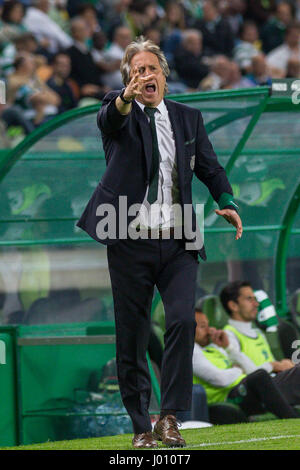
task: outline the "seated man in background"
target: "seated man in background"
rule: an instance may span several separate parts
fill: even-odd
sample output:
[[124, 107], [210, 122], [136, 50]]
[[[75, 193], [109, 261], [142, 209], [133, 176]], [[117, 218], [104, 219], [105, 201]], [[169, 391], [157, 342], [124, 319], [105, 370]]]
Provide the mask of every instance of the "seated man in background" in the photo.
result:
[[16, 58], [14, 65], [15, 71], [7, 77], [7, 102], [18, 107], [23, 110], [23, 117], [31, 121], [36, 126], [40, 125], [41, 123], [57, 114], [61, 101], [60, 97], [56, 92], [52, 90], [37, 77], [36, 70], [37, 66], [34, 55], [27, 53], [21, 53]]
[[[220, 295], [220, 299], [223, 307], [230, 316], [228, 323], [225, 328], [230, 342], [231, 358], [248, 374], [258, 369], [264, 369], [269, 373], [273, 372], [276, 373], [294, 368], [294, 365], [290, 359], [284, 359], [280, 361], [276, 361], [272, 353], [269, 345], [262, 331], [253, 327], [252, 322], [256, 320], [259, 304], [251, 286], [248, 282], [242, 281], [234, 281], [224, 287]], [[300, 369], [295, 368], [299, 370], [295, 374], [299, 375], [300, 380]]]
[[295, 364], [289, 359], [275, 360], [263, 332], [253, 327], [252, 322], [257, 318], [258, 303], [253, 291], [252, 287], [248, 282], [242, 281], [234, 281], [224, 287], [220, 295], [221, 302], [224, 308], [230, 316], [228, 323], [224, 328], [228, 336], [230, 347], [230, 359], [237, 364], [248, 374], [262, 369], [268, 373], [273, 373], [272, 381], [276, 383], [282, 393], [291, 405], [296, 405], [300, 404], [300, 368], [299, 363]]
[[71, 22], [71, 32], [73, 40], [73, 45], [64, 51], [69, 55], [71, 62], [71, 70], [70, 77], [77, 83], [79, 90], [80, 98], [90, 97], [101, 100], [106, 93], [111, 89], [103, 85], [102, 77], [103, 73], [94, 61], [93, 57], [89, 49], [88, 44], [91, 37], [83, 19], [79, 17], [74, 17]]
[[182, 43], [177, 49], [174, 56], [174, 66], [180, 80], [192, 91], [198, 90], [200, 82], [207, 76], [210, 70], [208, 66], [203, 62], [202, 49], [202, 35], [200, 31], [192, 29], [187, 29], [182, 34]]
[[59, 53], [54, 56], [52, 63], [52, 68], [53, 72], [47, 82], [48, 87], [57, 93], [61, 100], [59, 107], [59, 114], [73, 108], [77, 106], [77, 100], [74, 92], [72, 87], [72, 83], [69, 78], [71, 69], [71, 63], [70, 58], [67, 54], [63, 53]]
[[289, 404], [285, 393], [285, 387], [281, 382], [277, 383], [265, 370], [260, 369], [248, 375], [245, 374], [241, 367], [235, 365], [230, 361], [231, 346], [228, 339], [227, 333], [223, 330], [218, 330], [209, 327], [208, 319], [203, 312], [196, 310], [195, 315], [196, 325], [195, 342], [193, 356], [193, 362], [194, 384], [199, 383], [204, 387], [209, 405], [226, 401], [237, 403], [244, 412], [248, 415], [269, 411], [280, 418], [295, 418], [299, 417], [298, 413], [292, 408], [293, 403]]

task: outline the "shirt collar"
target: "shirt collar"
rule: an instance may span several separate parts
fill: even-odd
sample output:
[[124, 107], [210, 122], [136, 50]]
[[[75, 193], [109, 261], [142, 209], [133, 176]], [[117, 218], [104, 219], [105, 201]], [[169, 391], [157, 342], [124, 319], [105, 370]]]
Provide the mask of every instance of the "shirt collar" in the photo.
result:
[[231, 317], [228, 321], [229, 324], [234, 327], [239, 331], [245, 334], [251, 335], [251, 333], [255, 332], [255, 329], [253, 328], [253, 324], [250, 320], [250, 322], [246, 322], [235, 320], [234, 321]]
[[[168, 114], [167, 108], [163, 99], [156, 108], [157, 108], [159, 112], [162, 117], [167, 117], [167, 112]], [[145, 105], [136, 100], [135, 100], [136, 102], [142, 110], [144, 112]]]

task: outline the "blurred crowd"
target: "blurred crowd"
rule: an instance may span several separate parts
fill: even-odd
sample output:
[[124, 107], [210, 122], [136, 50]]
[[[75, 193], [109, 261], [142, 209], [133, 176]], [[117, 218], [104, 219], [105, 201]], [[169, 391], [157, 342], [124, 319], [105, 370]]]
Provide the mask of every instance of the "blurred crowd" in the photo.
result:
[[89, 0], [0, 0], [0, 79], [6, 82], [6, 104], [0, 104], [0, 133], [19, 127], [26, 134], [57, 114], [75, 107], [99, 101], [109, 90], [123, 88], [119, 67], [126, 47], [137, 35], [143, 35], [160, 45], [167, 58], [171, 71], [168, 81], [169, 93], [183, 93], [209, 90], [246, 88], [271, 84], [271, 78], [300, 78], [300, 0]]

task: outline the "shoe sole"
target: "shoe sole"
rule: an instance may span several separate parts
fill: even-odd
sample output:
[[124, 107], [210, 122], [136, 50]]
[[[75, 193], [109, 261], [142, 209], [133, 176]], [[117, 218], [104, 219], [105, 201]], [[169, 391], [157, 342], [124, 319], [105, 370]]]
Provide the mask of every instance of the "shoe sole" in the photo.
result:
[[154, 433], [153, 434], [153, 438], [158, 441], [160, 441], [167, 447], [186, 447], [186, 443], [179, 442], [175, 443], [168, 443], [164, 442], [160, 436], [158, 434]]
[[151, 446], [134, 446], [133, 444], [133, 448], [138, 449], [152, 449], [156, 448], [157, 450], [158, 446], [153, 446], [155, 445]]

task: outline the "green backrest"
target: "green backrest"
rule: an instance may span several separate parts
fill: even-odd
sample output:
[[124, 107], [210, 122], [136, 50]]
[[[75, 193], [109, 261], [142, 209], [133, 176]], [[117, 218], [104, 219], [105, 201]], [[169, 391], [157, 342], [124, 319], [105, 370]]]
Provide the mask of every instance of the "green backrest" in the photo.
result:
[[300, 328], [300, 289], [297, 289], [292, 296], [290, 304], [290, 309], [293, 322]]
[[201, 299], [201, 306], [203, 313], [205, 313], [209, 321], [209, 325], [218, 329], [222, 329], [228, 322], [228, 316], [222, 306], [218, 296], [214, 295], [207, 295]]
[[280, 360], [284, 358], [284, 355], [279, 339], [278, 331], [271, 332], [265, 331], [263, 332], [267, 340], [273, 354], [276, 360]]

